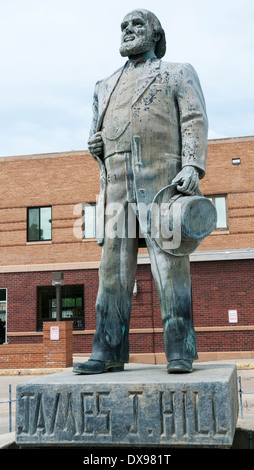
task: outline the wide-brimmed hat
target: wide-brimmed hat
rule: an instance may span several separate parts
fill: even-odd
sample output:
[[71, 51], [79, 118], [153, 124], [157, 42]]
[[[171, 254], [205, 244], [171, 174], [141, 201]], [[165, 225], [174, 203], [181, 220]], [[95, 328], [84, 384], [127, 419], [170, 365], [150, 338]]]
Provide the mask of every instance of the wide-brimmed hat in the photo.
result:
[[214, 230], [217, 220], [217, 214], [216, 209], [212, 201], [204, 196], [199, 189], [191, 196], [185, 195], [178, 191], [174, 183], [161, 189], [156, 195], [151, 206], [150, 217], [150, 227], [151, 235], [155, 240], [161, 249], [176, 256], [181, 256], [189, 254], [195, 251], [204, 239], [207, 236]]

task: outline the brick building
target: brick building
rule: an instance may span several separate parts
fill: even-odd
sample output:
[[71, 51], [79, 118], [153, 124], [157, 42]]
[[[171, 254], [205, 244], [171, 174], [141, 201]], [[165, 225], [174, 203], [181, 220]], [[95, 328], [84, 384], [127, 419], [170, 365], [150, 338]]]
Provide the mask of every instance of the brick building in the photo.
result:
[[[73, 345], [75, 353], [90, 354], [96, 321], [95, 304], [98, 286], [98, 269], [102, 250], [96, 244], [94, 223], [96, 196], [99, 192], [99, 174], [97, 164], [86, 151], [0, 158], [0, 342], [9, 344], [42, 343], [42, 323], [56, 319], [56, 301], [55, 288], [52, 284], [52, 271], [64, 272], [64, 283], [62, 287], [62, 320], [73, 321]], [[201, 191], [215, 202], [218, 214], [218, 223], [213, 233], [203, 241], [199, 248], [191, 257], [192, 290], [193, 296], [193, 319], [197, 337], [199, 359], [221, 357], [254, 356], [254, 170], [254, 137], [209, 140], [206, 177], [201, 183]], [[139, 253], [135, 295], [133, 301], [130, 335], [131, 360], [164, 361], [161, 318], [157, 294], [146, 249], [142, 248]]]

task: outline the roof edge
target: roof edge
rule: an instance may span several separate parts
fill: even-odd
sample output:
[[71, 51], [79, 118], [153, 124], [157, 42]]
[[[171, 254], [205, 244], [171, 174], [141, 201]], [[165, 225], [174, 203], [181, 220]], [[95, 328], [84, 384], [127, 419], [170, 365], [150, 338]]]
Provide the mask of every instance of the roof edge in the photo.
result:
[[208, 144], [215, 144], [220, 143], [218, 144], [224, 143], [228, 143], [245, 142], [254, 141], [254, 136], [241, 136], [239, 137], [229, 137], [214, 139], [208, 139]]
[[[23, 155], [11, 156], [0, 156], [0, 162], [20, 160], [46, 159], [47, 158], [62, 158], [66, 157], [77, 156], [78, 154], [83, 155], [91, 155], [87, 150], [73, 150], [71, 151], [67, 151], [47, 153]], [[208, 145], [219, 144], [224, 143], [228, 143], [245, 142], [254, 141], [254, 136], [242, 136], [240, 137], [229, 137], [214, 139], [208, 139]]]
[[7, 161], [30, 160], [45, 159], [50, 158], [62, 158], [80, 155], [84, 156], [85, 155], [90, 155], [88, 151], [89, 150], [75, 150], [71, 151], [55, 152], [50, 153], [34, 154], [27, 155], [7, 156], [0, 157], [0, 163], [3, 162]]

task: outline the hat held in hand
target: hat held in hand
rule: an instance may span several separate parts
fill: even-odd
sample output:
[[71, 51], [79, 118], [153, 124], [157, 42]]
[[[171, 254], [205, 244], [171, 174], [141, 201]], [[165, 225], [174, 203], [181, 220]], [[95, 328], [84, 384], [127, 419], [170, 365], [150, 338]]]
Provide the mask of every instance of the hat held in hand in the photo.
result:
[[195, 195], [188, 196], [177, 191], [175, 183], [165, 187], [158, 192], [155, 197], [152, 204], [150, 214], [150, 227], [151, 235], [162, 249], [167, 252], [176, 256], [181, 256], [189, 254], [195, 251], [201, 243], [205, 237], [209, 235], [215, 228], [217, 220], [217, 214], [216, 209], [212, 201], [204, 196], [198, 188]]

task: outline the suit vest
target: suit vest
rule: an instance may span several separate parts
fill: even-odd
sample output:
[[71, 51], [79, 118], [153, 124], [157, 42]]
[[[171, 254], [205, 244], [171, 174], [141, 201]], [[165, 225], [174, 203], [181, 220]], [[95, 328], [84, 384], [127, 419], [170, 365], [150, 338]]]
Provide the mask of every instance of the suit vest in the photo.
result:
[[130, 130], [131, 114], [131, 105], [134, 93], [137, 86], [137, 81], [142, 69], [143, 65], [140, 65], [135, 68], [132, 64], [127, 64], [111, 96], [103, 121], [102, 129], [103, 135], [102, 133], [104, 144], [104, 159], [116, 153], [129, 152], [131, 151], [131, 134]]

